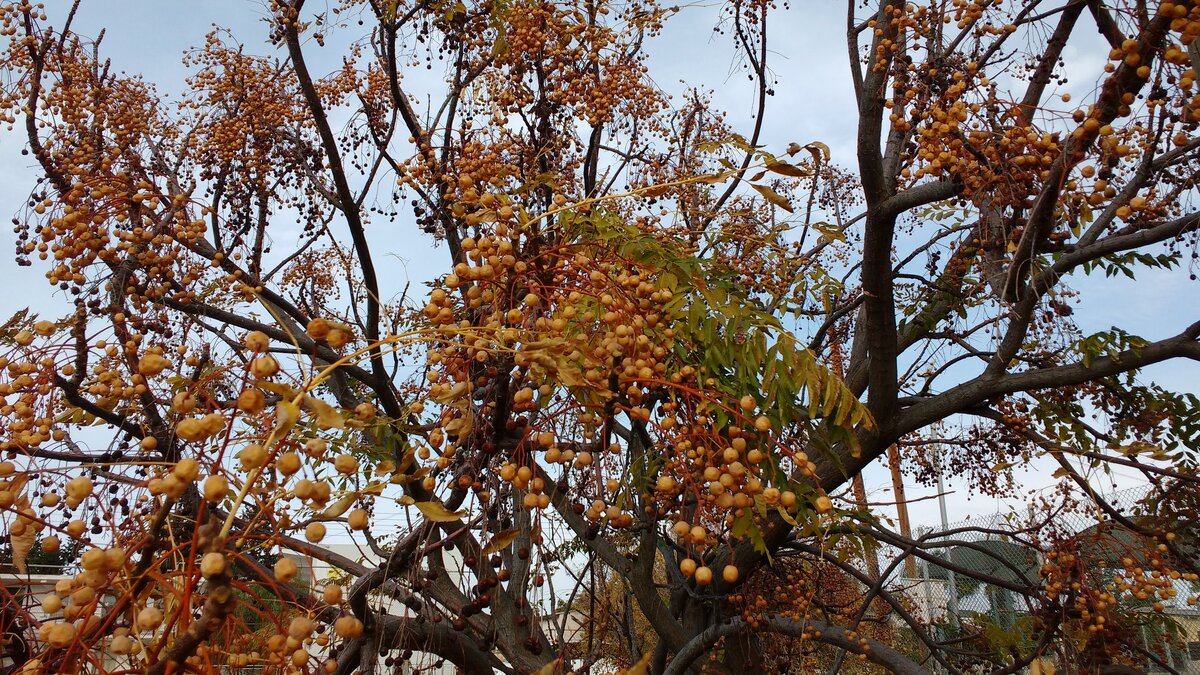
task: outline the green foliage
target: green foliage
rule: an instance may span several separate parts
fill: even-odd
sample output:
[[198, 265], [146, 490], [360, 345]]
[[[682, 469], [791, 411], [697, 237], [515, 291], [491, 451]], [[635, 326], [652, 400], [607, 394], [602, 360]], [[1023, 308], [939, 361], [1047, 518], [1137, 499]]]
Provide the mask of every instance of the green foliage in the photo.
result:
[[[77, 540], [69, 538], [64, 538], [59, 549], [53, 552], [44, 551], [40, 540], [35, 543], [26, 558], [26, 563], [29, 574], [44, 574], [51, 575], [64, 574], [70, 571], [75, 567], [83, 545]], [[12, 573], [16, 571], [12, 563], [12, 557], [13, 553], [11, 545], [6, 542], [0, 549], [0, 572]]]
[[31, 326], [37, 315], [31, 314], [28, 308], [19, 310], [15, 313], [0, 326], [0, 345], [12, 346], [16, 343], [14, 339], [18, 332], [26, 330]]
[[1081, 361], [1086, 368], [1097, 358], [1102, 356], [1117, 359], [1122, 351], [1133, 350], [1135, 353], [1150, 342], [1143, 338], [1133, 335], [1122, 329], [1114, 327], [1109, 330], [1096, 333], [1080, 340], [1071, 347], [1081, 355]]
[[1181, 254], [1177, 252], [1166, 253], [1157, 255], [1134, 251], [1119, 254], [1115, 254], [1085, 263], [1082, 268], [1086, 274], [1090, 274], [1097, 270], [1102, 270], [1106, 277], [1112, 277], [1122, 274], [1130, 279], [1135, 279], [1135, 267], [1139, 265], [1153, 269], [1171, 269], [1177, 267], [1181, 260]]
[[[853, 428], [873, 424], [865, 407], [834, 373], [817, 362], [815, 354], [798, 344], [797, 339], [763, 303], [749, 295], [732, 274], [685, 252], [684, 242], [665, 242], [615, 218], [589, 218], [596, 239], [614, 245], [621, 256], [660, 271], [658, 282], [674, 294], [668, 309], [677, 315], [675, 349], [681, 363], [696, 364], [720, 394], [732, 401], [749, 392], [756, 397], [759, 409], [766, 411], [775, 429], [787, 429], [798, 425], [821, 437], [817, 444], [829, 447], [841, 442], [854, 443]], [[714, 409], [718, 427], [741, 422], [732, 410]]]

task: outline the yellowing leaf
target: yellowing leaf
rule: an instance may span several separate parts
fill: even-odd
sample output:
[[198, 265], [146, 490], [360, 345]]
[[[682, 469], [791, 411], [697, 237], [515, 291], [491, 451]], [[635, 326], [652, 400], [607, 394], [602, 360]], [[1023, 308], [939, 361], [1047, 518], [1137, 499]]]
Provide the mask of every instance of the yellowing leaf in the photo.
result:
[[535, 673], [535, 675], [553, 675], [558, 671], [561, 664], [561, 659], [556, 659], [546, 664]]
[[23, 496], [23, 491], [29, 480], [28, 474], [24, 473], [16, 473], [7, 481], [0, 482], [0, 486], [7, 491], [20, 496], [15, 501], [19, 510], [22, 505], [28, 505], [27, 497]]
[[1152, 444], [1140, 441], [1135, 441], [1130, 444], [1118, 447], [1118, 451], [1127, 456], [1135, 456], [1141, 454], [1148, 454], [1153, 455], [1161, 451], [1159, 447]]
[[569, 387], [575, 387], [586, 386], [587, 382], [579, 369], [572, 366], [560, 367], [557, 372], [557, 377], [560, 383]]
[[734, 133], [727, 142], [744, 151], [749, 152], [753, 150], [754, 146], [750, 145], [742, 135]]
[[508, 547], [520, 535], [520, 530], [516, 529], [508, 529], [497, 533], [491, 540], [482, 550], [482, 555], [489, 555], [504, 549]]
[[422, 478], [431, 471], [429, 467], [422, 467], [411, 474], [401, 473], [394, 473], [389, 479], [390, 483], [398, 485], [406, 485]]
[[839, 397], [837, 423], [843, 426], [847, 426], [847, 423], [853, 424], [852, 417], [855, 406], [859, 405], [859, 401], [854, 395], [852, 390], [845, 386], [840, 386], [841, 393]]
[[315, 520], [329, 520], [337, 518], [346, 512], [355, 502], [359, 496], [357, 492], [353, 492], [347, 494], [326, 508], [316, 516]]
[[846, 237], [842, 230], [836, 226], [821, 222], [813, 224], [814, 229], [821, 233], [827, 242], [837, 241], [846, 242]]
[[784, 197], [772, 189], [766, 186], [758, 184], [751, 184], [752, 187], [771, 203], [781, 208], [790, 213], [795, 211], [790, 202]]
[[408, 471], [415, 461], [416, 455], [414, 446], [406, 446], [398, 466], [396, 468], [396, 473], [403, 473]]
[[299, 392], [295, 389], [285, 384], [267, 381], [260, 381], [255, 383], [257, 387], [277, 394], [288, 399], [294, 399]]
[[314, 396], [306, 396], [304, 399], [304, 406], [316, 414], [316, 422], [319, 428], [326, 429], [343, 428], [345, 425], [345, 420], [338, 412], [336, 408], [322, 400]]
[[625, 675], [646, 675], [653, 656], [653, 650], [647, 650], [639, 661], [625, 671]]
[[776, 509], [777, 511], [785, 522], [794, 527], [798, 525], [798, 523], [781, 505], [776, 505]]
[[424, 515], [428, 519], [435, 522], [451, 522], [460, 520], [465, 514], [465, 512], [450, 512], [444, 505], [439, 502], [430, 502], [415, 502], [415, 505]]
[[435, 401], [444, 405], [448, 405], [462, 398], [471, 392], [471, 382], [462, 381], [454, 384], [437, 396], [432, 397]]
[[275, 429], [282, 433], [285, 433], [295, 426], [300, 417], [300, 410], [298, 406], [290, 401], [280, 401], [276, 407]]
[[838, 401], [839, 395], [839, 390], [837, 384], [833, 382], [827, 382], [822, 395], [821, 415], [826, 418], [832, 413]]
[[474, 428], [474, 415], [469, 412], [463, 415], [444, 423], [443, 427], [449, 436], [461, 438], [469, 435]]

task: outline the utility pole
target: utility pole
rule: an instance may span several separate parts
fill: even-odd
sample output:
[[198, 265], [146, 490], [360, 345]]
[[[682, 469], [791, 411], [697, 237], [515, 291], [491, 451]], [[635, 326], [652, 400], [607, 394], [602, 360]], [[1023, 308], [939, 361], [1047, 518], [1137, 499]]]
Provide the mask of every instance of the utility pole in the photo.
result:
[[[888, 465], [890, 469], [900, 531], [901, 535], [907, 539], [912, 539], [911, 527], [903, 479], [900, 469], [900, 458], [897, 446], [893, 444], [887, 450]], [[905, 573], [907, 578], [912, 579], [918, 578], [916, 559], [912, 556], [908, 556], [905, 561]]]
[[[835, 334], [830, 341], [830, 368], [840, 377], [845, 377], [841, 336]], [[869, 511], [864, 481], [860, 472], [852, 478], [852, 489], [857, 507], [864, 512]], [[873, 581], [878, 581], [880, 574], [880, 569], [877, 555], [875, 550], [865, 551], [865, 560], [868, 577]]]
[[[863, 511], [866, 512], [868, 508], [865, 486], [861, 473], [854, 475], [852, 483], [853, 492], [857, 506]], [[880, 576], [880, 569], [877, 555], [873, 549], [865, 553], [867, 568], [867, 573], [869, 578], [874, 581], [878, 580]]]
[[[938, 499], [941, 524], [943, 533], [949, 529], [944, 485], [941, 464], [941, 446], [933, 445], [932, 450], [932, 458], [937, 480]], [[956, 575], [954, 571], [947, 568], [948, 576], [948, 613], [951, 623], [956, 629], [960, 627], [958, 614], [959, 604]], [[947, 556], [951, 555], [953, 549], [947, 549]]]

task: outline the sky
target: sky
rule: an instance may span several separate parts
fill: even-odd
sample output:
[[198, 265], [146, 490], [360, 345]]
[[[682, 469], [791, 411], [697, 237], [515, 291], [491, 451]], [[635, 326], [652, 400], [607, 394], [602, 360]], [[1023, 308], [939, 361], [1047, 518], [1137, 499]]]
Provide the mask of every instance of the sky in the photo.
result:
[[[777, 152], [792, 142], [822, 141], [831, 147], [833, 162], [854, 166], [855, 110], [848, 72], [844, 3], [827, 0], [796, 0], [773, 15], [768, 40], [771, 67], [779, 78], [768, 104], [762, 142]], [[186, 72], [179, 62], [185, 49], [201, 44], [214, 23], [228, 28], [254, 52], [267, 53], [262, 0], [84, 0], [75, 26], [78, 33], [94, 36], [105, 28], [104, 50], [116, 69], [141, 74], [167, 95], [181, 90]], [[669, 21], [661, 37], [651, 43], [650, 75], [666, 92], [684, 92], [683, 82], [711, 87], [715, 103], [728, 111], [731, 126], [748, 129], [752, 122], [752, 85], [732, 60], [731, 40], [713, 33], [717, 4], [697, 2]], [[1200, 315], [1198, 286], [1177, 273], [1143, 271], [1136, 285], [1121, 279], [1088, 279], [1075, 285], [1085, 292], [1074, 317], [1086, 334], [1117, 324], [1136, 326], [1139, 335], [1157, 339], [1174, 333]], [[373, 228], [367, 232], [373, 246], [393, 257], [382, 268], [384, 286], [400, 290], [409, 279], [414, 285], [444, 271], [445, 250], [430, 251], [430, 242], [414, 227]], [[0, 319], [27, 305], [46, 315], [64, 314], [67, 306], [62, 298], [52, 298], [41, 267], [17, 268], [11, 260], [14, 234], [6, 228], [0, 236], [0, 253], [10, 256], [2, 267], [7, 292], [0, 295]], [[36, 173], [29, 157], [18, 154], [24, 142], [19, 134], [0, 132], [0, 214], [15, 214], [32, 186]], [[948, 475], [946, 501], [950, 522], [1012, 510], [1011, 501], [969, 495], [964, 485]], [[1089, 93], [1105, 55], [1086, 44], [1069, 44], [1064, 56], [1069, 80], [1079, 89], [1066, 88], [1078, 97]], [[1176, 390], [1200, 392], [1200, 365], [1189, 361], [1148, 369], [1146, 377]], [[908, 496], [918, 500], [910, 507], [915, 525], [932, 526], [940, 519], [932, 490], [910, 485]], [[891, 502], [889, 473], [877, 464], [864, 475], [872, 502]], [[1051, 485], [1053, 468], [1038, 464], [1021, 479], [1035, 490]], [[313, 55], [313, 72], [327, 72], [336, 66], [336, 42]], [[1116, 472], [1120, 487], [1137, 483], [1136, 477], [1120, 469]], [[276, 250], [287, 250], [287, 231], [276, 235]], [[66, 0], [46, 0], [52, 13], [66, 7]]]

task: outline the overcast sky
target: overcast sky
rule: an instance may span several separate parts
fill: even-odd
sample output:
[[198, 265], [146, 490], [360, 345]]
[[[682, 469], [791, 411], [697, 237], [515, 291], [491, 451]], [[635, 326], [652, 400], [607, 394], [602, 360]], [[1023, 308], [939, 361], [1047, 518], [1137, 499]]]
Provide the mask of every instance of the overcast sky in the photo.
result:
[[[797, 0], [791, 8], [774, 13], [770, 30], [771, 66], [779, 79], [769, 103], [762, 141], [777, 152], [792, 142], [823, 141], [831, 147], [835, 162], [852, 168], [855, 114], [848, 74], [844, 3], [823, 0]], [[185, 49], [202, 44], [205, 34], [216, 24], [230, 28], [252, 53], [273, 53], [264, 43], [263, 2], [252, 0], [84, 0], [75, 29], [92, 37], [105, 27], [104, 51], [117, 70], [141, 73], [165, 94], [181, 91], [186, 73], [179, 61]], [[681, 81], [714, 89], [716, 104], [729, 112], [729, 122], [736, 128], [750, 129], [752, 88], [744, 73], [733, 65], [730, 39], [713, 34], [716, 4], [690, 6], [669, 22], [663, 37], [652, 43], [651, 76], [666, 92], [684, 92]], [[1137, 285], [1120, 280], [1091, 279], [1074, 283], [1086, 291], [1075, 315], [1085, 333], [1105, 329], [1116, 323], [1136, 327], [1136, 333], [1152, 339], [1172, 334], [1198, 316], [1197, 286], [1177, 273], [1142, 271]], [[416, 288], [420, 282], [444, 271], [445, 252], [429, 255], [430, 243], [413, 227], [368, 231], [374, 246], [404, 263], [384, 265], [385, 281], [398, 291], [410, 276]], [[9, 262], [3, 263], [7, 292], [0, 296], [0, 314], [6, 315], [29, 304], [47, 316], [65, 313], [64, 300], [52, 300], [42, 267], [16, 268], [11, 261], [13, 232], [5, 227], [0, 243]], [[18, 154], [24, 142], [18, 134], [0, 134], [0, 214], [15, 214], [37, 175], [30, 158]], [[1069, 44], [1064, 55], [1076, 99], [1090, 93], [1106, 54]], [[970, 514], [985, 515], [1011, 509], [1011, 504], [977, 496], [968, 503], [965, 491], [951, 479], [948, 500], [952, 522]], [[1152, 369], [1147, 376], [1177, 390], [1198, 391], [1200, 365], [1188, 362]], [[877, 466], [867, 473], [868, 487], [874, 500], [891, 501], [888, 474]], [[936, 500], [915, 503], [912, 508], [915, 523], [931, 525], [937, 522]], [[326, 72], [335, 66], [339, 57], [335, 43], [315, 53], [312, 69], [320, 73], [324, 54]], [[1031, 488], [1041, 488], [1053, 483], [1047, 471], [1026, 477]], [[287, 232], [276, 233], [276, 248], [283, 251], [290, 245]], [[62, 10], [66, 0], [46, 0], [52, 12]], [[1132, 483], [1131, 475], [1118, 470], [1122, 485]], [[926, 496], [930, 491], [911, 488], [910, 497]]]

